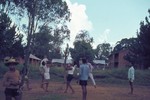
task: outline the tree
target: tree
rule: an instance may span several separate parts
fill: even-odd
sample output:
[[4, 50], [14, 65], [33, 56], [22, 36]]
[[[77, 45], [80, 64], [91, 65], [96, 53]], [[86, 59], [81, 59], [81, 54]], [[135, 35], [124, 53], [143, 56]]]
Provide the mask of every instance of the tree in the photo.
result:
[[[5, 7], [3, 7], [4, 9], [8, 8], [9, 12], [12, 14], [16, 14], [20, 16], [20, 19], [24, 17], [28, 19], [27, 20], [28, 24], [23, 27], [25, 31], [27, 34], [27, 45], [25, 55], [25, 67], [28, 62], [29, 58], [29, 54], [32, 52], [31, 47], [33, 36], [33, 35], [36, 31], [38, 26], [42, 26], [53, 25], [53, 29], [54, 28], [60, 27], [65, 25], [67, 20], [69, 20], [70, 13], [69, 12], [68, 7], [65, 1], [59, 0], [13, 0], [15, 1], [9, 0], [5, 0], [5, 1], [1, 3]], [[66, 33], [60, 33], [63, 34], [68, 34], [68, 30]]]
[[[132, 44], [129, 49], [130, 51], [126, 57], [125, 58], [130, 62], [136, 64], [134, 65], [138, 65], [139, 68], [146, 69], [149, 67], [150, 67], [150, 43], [149, 38], [150, 40], [150, 21], [149, 21], [150, 16], [149, 15], [149, 19], [147, 16], [145, 19], [145, 23], [143, 20], [140, 24], [140, 28], [138, 33], [137, 31], [137, 38], [133, 39]], [[149, 14], [150, 15], [150, 9], [148, 10]]]
[[122, 39], [122, 40], [117, 42], [116, 45], [113, 50], [113, 53], [118, 52], [122, 50], [127, 49], [132, 45], [132, 38], [126, 39], [128, 38], [126, 38]]
[[13, 25], [11, 20], [6, 13], [1, 12], [0, 15], [0, 57], [1, 59], [7, 56], [14, 57], [23, 56], [24, 49], [22, 43], [22, 35], [15, 31], [17, 30], [15, 25]]
[[76, 37], [74, 43], [74, 48], [70, 48], [71, 56], [74, 60], [78, 62], [80, 58], [84, 58], [84, 57], [88, 59], [90, 62], [93, 61], [94, 57], [94, 51], [93, 51], [91, 43], [92, 45], [93, 41], [93, 38], [92, 38], [89, 36], [87, 31], [80, 31], [80, 32]]
[[[143, 67], [146, 68], [150, 67], [150, 61], [149, 63], [150, 59], [150, 40], [149, 42], [150, 36], [150, 21], [149, 20], [150, 16], [149, 17], [146, 17], [145, 19], [145, 23], [143, 20], [140, 24], [140, 30], [141, 31], [137, 32], [137, 37], [141, 46], [141, 51], [140, 55], [142, 55], [139, 57], [143, 58], [141, 60], [143, 64]], [[149, 14], [150, 15], [150, 9], [148, 10]]]
[[102, 59], [107, 61], [108, 60], [108, 56], [109, 56], [112, 50], [112, 48], [110, 44], [108, 43], [101, 43], [103, 44], [99, 44], [95, 50], [95, 55], [96, 59]]
[[[7, 7], [11, 13], [12, 14], [17, 14], [19, 17], [19, 19], [24, 18], [28, 19], [27, 20], [27, 24], [25, 25], [23, 25], [24, 32], [27, 33], [27, 44], [25, 52], [25, 68], [29, 67], [27, 66], [29, 61], [29, 56], [32, 51], [31, 45], [33, 41], [33, 35], [37, 30], [38, 27], [41, 26], [53, 25], [53, 28], [55, 28], [59, 27], [64, 26], [69, 19], [70, 15], [68, 8], [68, 7], [65, 1], [59, 0], [5, 0], [4, 2], [0, 2], [2, 6], [3, 5], [5, 6], [2, 8], [6, 8], [7, 5]], [[24, 72], [23, 75], [21, 86], [23, 85], [24, 81]], [[62, 33], [61, 31], [61, 34], [68, 34], [68, 31], [64, 31], [67, 33]]]
[[32, 50], [35, 55], [41, 58], [43, 58], [44, 54], [45, 56], [46, 54], [49, 59], [56, 58], [61, 58], [60, 46], [63, 42], [62, 40], [64, 39], [64, 36], [60, 34], [59, 33], [59, 32], [52, 34], [51, 34], [53, 31], [53, 29], [47, 26], [43, 26], [38, 33], [34, 34], [33, 39]]
[[[141, 57], [140, 59], [141, 46], [139, 42], [138, 38], [130, 38], [130, 44], [132, 44], [128, 47], [129, 53], [128, 51], [127, 55], [124, 56], [124, 59], [128, 61], [132, 64], [133, 64], [137, 65], [135, 67], [140, 67], [141, 68]], [[137, 60], [137, 58], [138, 58], [138, 59]], [[140, 65], [140, 66], [139, 66], [139, 65]]]
[[[140, 54], [140, 59], [141, 61], [139, 62], [143, 63], [140, 65], [144, 68], [146, 68], [150, 67], [150, 61], [149, 63], [150, 59], [150, 40], [149, 42], [150, 36], [150, 21], [149, 20], [150, 16], [149, 17], [146, 17], [145, 19], [145, 23], [143, 20], [140, 24], [140, 29], [138, 33], [137, 31], [137, 34], [138, 42], [140, 46], [139, 51], [140, 49], [139, 56]], [[148, 10], [149, 14], [150, 15], [150, 9]]]

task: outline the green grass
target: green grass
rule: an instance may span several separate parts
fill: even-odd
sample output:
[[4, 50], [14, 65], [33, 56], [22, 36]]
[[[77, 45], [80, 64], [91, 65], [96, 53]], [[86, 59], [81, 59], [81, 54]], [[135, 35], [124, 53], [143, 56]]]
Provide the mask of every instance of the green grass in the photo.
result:
[[[128, 69], [126, 68], [117, 68], [119, 69], [113, 68], [115, 69], [108, 69], [104, 70], [96, 69], [93, 70], [93, 74], [95, 78], [97, 84], [113, 84], [128, 85], [128, 81], [127, 77]], [[150, 86], [150, 70], [141, 70], [135, 69], [135, 79], [134, 84], [139, 85], [146, 86]], [[56, 81], [63, 82], [63, 77], [64, 71], [63, 67], [51, 67], [50, 69], [51, 81]], [[30, 70], [29, 77], [32, 79], [37, 79], [35, 80], [41, 79], [39, 71], [37, 65], [36, 67], [34, 66], [30, 66]], [[0, 63], [0, 77], [1, 79], [4, 74], [8, 69], [4, 64]], [[17, 68], [19, 70], [21, 70], [22, 66], [23, 65], [18, 65]]]
[[[94, 70], [93, 72], [96, 82], [99, 84], [103, 83], [108, 84], [117, 84], [124, 85], [128, 85], [128, 81], [127, 76], [128, 70], [127, 68], [123, 68], [121, 69], [117, 69], [101, 70]], [[135, 73], [135, 79], [134, 84], [139, 85], [150, 86], [150, 76], [149, 78], [150, 74], [150, 70], [137, 70], [136, 68]]]

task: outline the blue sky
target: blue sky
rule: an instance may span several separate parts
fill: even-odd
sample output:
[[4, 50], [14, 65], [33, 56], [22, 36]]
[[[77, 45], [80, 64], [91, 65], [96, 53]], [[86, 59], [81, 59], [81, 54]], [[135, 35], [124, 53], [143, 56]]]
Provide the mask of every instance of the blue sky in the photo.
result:
[[71, 34], [71, 40], [70, 45], [73, 45], [71, 44], [74, 40], [74, 38], [78, 31], [82, 29], [88, 30], [90, 34], [90, 36], [94, 38], [94, 46], [96, 46], [96, 45], [104, 42], [108, 42], [114, 45], [117, 41], [119, 41], [124, 38], [136, 37], [136, 33], [140, 26], [140, 22], [145, 20], [145, 17], [148, 16], [148, 9], [150, 9], [150, 0], [66, 0], [69, 6], [72, 16], [71, 18], [72, 20], [70, 24]]

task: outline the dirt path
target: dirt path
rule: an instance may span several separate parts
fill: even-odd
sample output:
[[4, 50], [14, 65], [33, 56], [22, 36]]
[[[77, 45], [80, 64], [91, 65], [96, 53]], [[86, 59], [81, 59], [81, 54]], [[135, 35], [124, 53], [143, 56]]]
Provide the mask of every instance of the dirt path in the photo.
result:
[[[87, 100], [150, 100], [150, 87], [140, 86], [135, 86], [135, 91], [133, 95], [129, 94], [128, 95], [129, 90], [128, 86], [123, 86], [105, 85], [98, 85], [97, 88], [95, 88], [91, 85], [88, 85], [87, 90], [88, 88], [88, 93]], [[57, 96], [62, 95], [60, 96], [65, 96], [70, 97], [66, 100], [81, 100], [82, 96], [81, 93], [81, 88], [78, 84], [74, 83], [73, 85], [75, 92], [75, 94], [71, 94], [71, 93], [69, 90], [68, 93], [63, 93], [63, 92], [65, 88], [65, 84], [64, 84], [57, 82], [50, 82], [49, 92], [47, 93], [45, 92], [39, 87], [40, 83], [39, 81], [33, 81], [31, 85], [31, 86], [33, 89], [29, 91], [25, 90], [24, 91], [23, 96], [23, 100], [41, 100], [41, 99], [37, 97], [40, 97], [53, 94]], [[4, 92], [3, 94], [4, 89], [1, 84], [2, 83], [0, 80], [0, 100], [4, 100]]]

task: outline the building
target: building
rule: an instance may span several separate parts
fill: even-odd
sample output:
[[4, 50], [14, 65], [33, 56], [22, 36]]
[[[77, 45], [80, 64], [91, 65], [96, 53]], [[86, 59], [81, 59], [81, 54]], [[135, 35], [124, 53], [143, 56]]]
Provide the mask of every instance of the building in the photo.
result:
[[119, 67], [124, 67], [129, 66], [130, 63], [126, 60], [125, 61], [124, 56], [130, 51], [126, 50], [121, 50], [121, 51], [114, 53], [109, 56], [108, 66], [111, 67], [119, 68], [117, 67], [121, 68]]
[[[64, 59], [52, 59], [52, 61], [51, 61], [53, 65], [58, 66], [63, 66], [64, 64]], [[67, 59], [66, 62], [66, 64], [72, 64], [72, 62], [73, 64], [72, 59]]]
[[[41, 59], [37, 57], [32, 54], [30, 54], [29, 57], [29, 63], [34, 66], [39, 66]], [[24, 58], [20, 57], [18, 57], [17, 60], [20, 64], [23, 64], [24, 62]]]
[[93, 60], [93, 66], [96, 68], [101, 68], [105, 69], [106, 65], [106, 64], [105, 60]]

